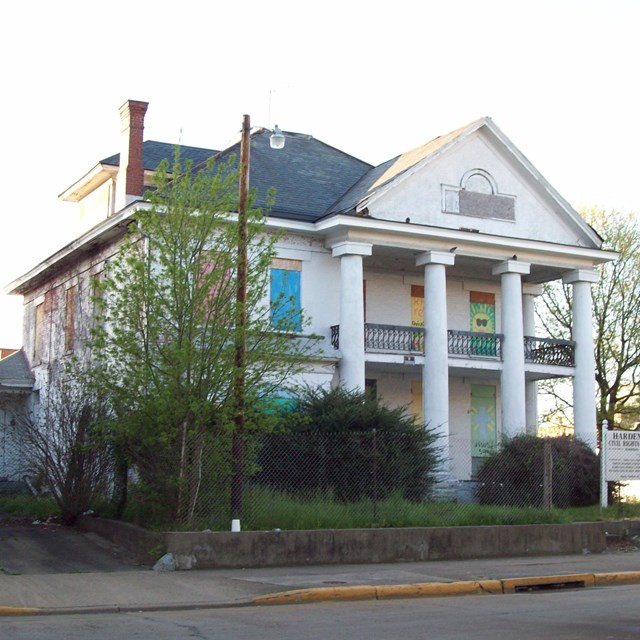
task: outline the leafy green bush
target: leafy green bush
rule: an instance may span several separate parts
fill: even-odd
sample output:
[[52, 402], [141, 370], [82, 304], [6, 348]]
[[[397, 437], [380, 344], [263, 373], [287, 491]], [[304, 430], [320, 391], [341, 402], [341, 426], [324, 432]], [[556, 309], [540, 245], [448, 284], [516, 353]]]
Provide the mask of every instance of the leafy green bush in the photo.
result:
[[584, 443], [571, 437], [564, 436], [545, 439], [526, 435], [516, 437], [504, 443], [500, 451], [489, 458], [479, 471], [477, 495], [480, 504], [523, 506], [540, 506], [544, 505], [545, 483], [545, 441], [549, 442], [551, 450], [551, 463], [546, 475], [551, 491], [552, 504], [556, 507], [588, 506], [597, 503], [599, 498], [599, 464], [597, 455]]
[[263, 436], [257, 459], [258, 472], [253, 478], [254, 483], [299, 496], [313, 496], [319, 492], [330, 492], [337, 501], [347, 502], [365, 499], [378, 500], [399, 491], [403, 498], [414, 501], [425, 500], [429, 495], [438, 458], [435, 433], [416, 423], [403, 407], [391, 408], [370, 394], [340, 389], [306, 388], [297, 399], [295, 408], [280, 412], [277, 432]]

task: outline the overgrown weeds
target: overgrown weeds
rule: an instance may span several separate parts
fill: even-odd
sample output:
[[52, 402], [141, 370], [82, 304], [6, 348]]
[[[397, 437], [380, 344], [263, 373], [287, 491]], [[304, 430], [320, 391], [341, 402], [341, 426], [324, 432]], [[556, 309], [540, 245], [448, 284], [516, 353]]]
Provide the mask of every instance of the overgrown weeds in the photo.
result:
[[0, 496], [0, 513], [9, 514], [13, 516], [42, 520], [60, 515], [60, 510], [54, 499], [46, 497], [37, 498], [30, 495], [23, 494], [19, 495]]
[[[369, 499], [347, 503], [338, 501], [330, 494], [316, 494], [302, 499], [262, 487], [247, 489], [242, 525], [242, 530], [295, 530], [464, 526], [554, 524], [640, 518], [640, 502], [617, 503], [603, 510], [599, 505], [550, 510], [536, 507], [520, 507], [434, 502], [416, 503], [405, 499], [399, 494], [393, 494], [375, 504]], [[60, 514], [54, 499], [21, 495], [17, 496], [0, 496], [0, 513], [43, 520]], [[177, 526], [167, 523], [153, 529], [176, 530], [198, 530], [229, 531], [230, 520], [225, 513], [209, 518], [201, 518], [190, 526]], [[133, 502], [125, 513], [125, 519], [145, 526], [140, 517], [141, 511]], [[113, 515], [97, 505], [96, 512], [104, 518]]]

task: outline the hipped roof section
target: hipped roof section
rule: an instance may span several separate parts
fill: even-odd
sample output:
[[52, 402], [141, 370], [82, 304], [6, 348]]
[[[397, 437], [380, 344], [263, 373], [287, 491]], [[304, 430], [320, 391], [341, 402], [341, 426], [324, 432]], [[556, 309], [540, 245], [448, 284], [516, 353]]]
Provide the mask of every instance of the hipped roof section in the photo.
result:
[[[310, 135], [288, 132], [284, 132], [286, 142], [284, 149], [271, 149], [270, 144], [271, 131], [261, 128], [251, 133], [250, 166], [250, 187], [256, 190], [256, 205], [273, 217], [312, 222], [320, 219], [335, 202], [359, 180], [372, 169], [371, 165], [314, 138]], [[216, 155], [217, 160], [224, 162], [234, 155], [238, 162], [240, 154], [240, 142]], [[275, 191], [275, 205], [266, 212], [268, 192], [272, 187]]]
[[[120, 154], [116, 153], [100, 161], [81, 178], [64, 190], [58, 197], [64, 201], [77, 202], [110, 178], [116, 176], [120, 163]], [[143, 171], [151, 172], [155, 171], [163, 160], [168, 160], [170, 169], [173, 161], [176, 145], [149, 140], [143, 142]], [[200, 164], [216, 154], [216, 150], [190, 146], [180, 146], [180, 153], [183, 161], [191, 161], [195, 164]]]
[[23, 350], [20, 350], [0, 360], [0, 392], [5, 391], [17, 391], [32, 390], [35, 381]]

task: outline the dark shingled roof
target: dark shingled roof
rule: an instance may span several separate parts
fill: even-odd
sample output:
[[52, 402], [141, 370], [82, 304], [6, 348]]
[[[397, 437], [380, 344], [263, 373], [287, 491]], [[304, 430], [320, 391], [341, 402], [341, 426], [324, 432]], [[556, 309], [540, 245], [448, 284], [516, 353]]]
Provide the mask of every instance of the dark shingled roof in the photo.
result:
[[[353, 185], [371, 169], [371, 165], [332, 147], [308, 135], [284, 132], [286, 141], [284, 149], [271, 149], [270, 144], [271, 131], [260, 129], [251, 134], [250, 186], [257, 191], [256, 206], [265, 209], [269, 187], [275, 188], [275, 204], [268, 213], [275, 217], [314, 222], [324, 216], [330, 207]], [[239, 143], [219, 153], [218, 158], [224, 162], [233, 154], [239, 159], [240, 147]]]
[[5, 358], [0, 361], [0, 392], [4, 389], [26, 389], [31, 390], [35, 381], [33, 376], [30, 371], [29, 364], [23, 350], [20, 350]]
[[[256, 206], [266, 210], [268, 191], [272, 186], [275, 190], [275, 204], [269, 212], [271, 216], [307, 221], [314, 221], [324, 216], [329, 208], [364, 175], [371, 169], [370, 165], [307, 135], [285, 132], [286, 142], [285, 147], [279, 150], [271, 149], [269, 140], [271, 131], [259, 129], [251, 134], [250, 185], [257, 193]], [[227, 162], [232, 155], [239, 161], [240, 142], [220, 152], [196, 147], [180, 146], [181, 161], [192, 160], [195, 167], [204, 165], [213, 155], [220, 162]], [[172, 144], [145, 140], [143, 150], [143, 162], [145, 170], [155, 170], [163, 159], [173, 160], [175, 148]], [[101, 161], [101, 164], [119, 165], [119, 153]]]
[[[144, 141], [143, 146], [143, 163], [144, 169], [152, 171], [156, 169], [161, 162], [166, 159], [172, 164], [176, 145], [154, 141]], [[180, 152], [182, 161], [192, 160], [194, 164], [201, 164], [218, 152], [216, 150], [180, 145]], [[102, 160], [101, 164], [119, 166], [120, 155], [119, 153]]]

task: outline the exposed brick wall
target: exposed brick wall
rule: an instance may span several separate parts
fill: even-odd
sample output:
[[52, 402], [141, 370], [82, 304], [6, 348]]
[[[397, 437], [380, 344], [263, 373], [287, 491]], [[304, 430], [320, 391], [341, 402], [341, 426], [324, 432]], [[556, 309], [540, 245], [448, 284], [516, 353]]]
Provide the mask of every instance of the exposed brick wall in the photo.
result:
[[122, 140], [120, 154], [120, 168], [117, 180], [117, 208], [123, 208], [127, 203], [127, 196], [141, 197], [144, 192], [143, 141], [144, 119], [148, 106], [147, 102], [128, 100], [120, 109]]

